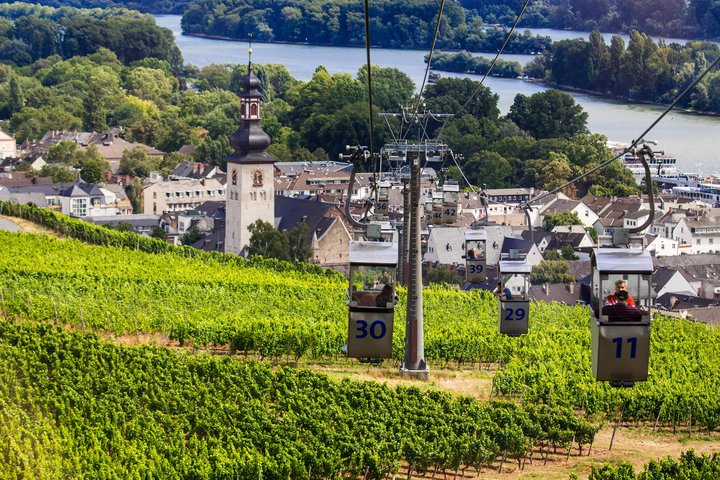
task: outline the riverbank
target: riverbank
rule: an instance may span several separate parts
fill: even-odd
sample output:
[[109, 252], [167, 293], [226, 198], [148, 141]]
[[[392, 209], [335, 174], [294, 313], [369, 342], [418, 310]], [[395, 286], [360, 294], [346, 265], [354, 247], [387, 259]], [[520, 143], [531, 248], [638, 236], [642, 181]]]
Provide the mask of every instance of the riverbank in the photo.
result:
[[[365, 45], [352, 45], [354, 44], [341, 45], [326, 43], [292, 42], [275, 40], [271, 41], [264, 41], [253, 38], [252, 42], [255, 44], [278, 45], [292, 45], [313, 47], [334, 48], [365, 48]], [[180, 35], [190, 37], [224, 41], [227, 42], [248, 42], [250, 39], [240, 39], [232, 37], [199, 33], [188, 33], [180, 32]], [[385, 50], [398, 50], [420, 52], [427, 52], [427, 49], [416, 49], [400, 47], [389, 47], [378, 45], [371, 45], [372, 50], [380, 49]], [[457, 53], [468, 50], [458, 49], [435, 49], [436, 53], [442, 52]], [[495, 51], [467, 51], [470, 53], [484, 55], [495, 55]], [[508, 55], [537, 56], [533, 54], [504, 52]]]

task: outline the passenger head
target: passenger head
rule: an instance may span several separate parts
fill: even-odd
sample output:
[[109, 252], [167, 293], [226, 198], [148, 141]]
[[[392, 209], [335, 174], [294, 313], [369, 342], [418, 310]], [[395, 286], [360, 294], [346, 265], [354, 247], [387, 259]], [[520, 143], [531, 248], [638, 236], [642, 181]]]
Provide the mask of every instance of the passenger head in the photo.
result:
[[617, 299], [618, 303], [621, 303], [626, 304], [628, 300], [629, 296], [628, 292], [625, 290], [619, 290], [616, 294]]
[[627, 292], [627, 287], [628, 285], [626, 280], [622, 279], [621, 279], [615, 282], [615, 290], [616, 292], [623, 291]]

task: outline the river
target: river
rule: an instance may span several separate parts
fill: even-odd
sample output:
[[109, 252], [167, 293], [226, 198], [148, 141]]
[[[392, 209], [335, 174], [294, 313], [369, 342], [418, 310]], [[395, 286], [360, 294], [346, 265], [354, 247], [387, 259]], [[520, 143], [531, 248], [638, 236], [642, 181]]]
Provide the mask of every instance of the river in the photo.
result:
[[[683, 171], [710, 173], [720, 172], [720, 118], [670, 112], [646, 137], [657, 140], [660, 148], [678, 158], [678, 168]], [[307, 82], [318, 65], [324, 65], [330, 73], [348, 72], [354, 75], [365, 62], [365, 49], [359, 48], [260, 43], [253, 43], [253, 60], [258, 63], [284, 64], [294, 77]], [[588, 127], [591, 132], [604, 134], [612, 141], [630, 142], [657, 118], [664, 108], [639, 104], [627, 104], [588, 94], [570, 93], [588, 114]], [[247, 43], [203, 38], [181, 35], [180, 15], [156, 15], [157, 24], [172, 30], [185, 62], [200, 67], [213, 63], [244, 63], [248, 60]], [[419, 88], [425, 71], [424, 57], [427, 51], [383, 49], [371, 50], [372, 63], [385, 67], [395, 67], [408, 74]], [[502, 113], [507, 113], [516, 94], [530, 95], [547, 89], [545, 85], [513, 79], [502, 79], [489, 77], [484, 84], [499, 96], [499, 107]], [[531, 29], [536, 33], [549, 36], [554, 40], [580, 37], [582, 32], [557, 31], [549, 29]], [[503, 59], [526, 63], [533, 57], [526, 55], [502, 55]], [[443, 76], [461, 76], [480, 80], [481, 76], [441, 72]]]

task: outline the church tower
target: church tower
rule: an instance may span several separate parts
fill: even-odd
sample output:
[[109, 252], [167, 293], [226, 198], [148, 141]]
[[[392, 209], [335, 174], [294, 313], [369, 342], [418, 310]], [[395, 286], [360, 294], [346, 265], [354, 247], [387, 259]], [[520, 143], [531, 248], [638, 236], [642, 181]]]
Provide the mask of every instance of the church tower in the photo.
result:
[[248, 227], [259, 219], [274, 226], [274, 164], [276, 160], [265, 151], [271, 142], [270, 137], [260, 127], [260, 115], [261, 93], [258, 89], [260, 82], [253, 72], [251, 60], [248, 64], [248, 74], [241, 82], [244, 92], [241, 96], [241, 127], [229, 138], [234, 151], [227, 159], [227, 180], [225, 253], [245, 255], [251, 236]]

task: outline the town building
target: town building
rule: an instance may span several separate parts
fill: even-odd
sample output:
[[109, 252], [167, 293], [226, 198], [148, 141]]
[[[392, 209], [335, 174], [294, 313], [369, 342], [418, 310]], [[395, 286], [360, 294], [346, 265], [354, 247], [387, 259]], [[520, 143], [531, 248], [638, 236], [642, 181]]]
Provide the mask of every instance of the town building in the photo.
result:
[[124, 152], [138, 147], [143, 149], [151, 157], [155, 157], [162, 160], [166, 153], [145, 144], [127, 141], [121, 137], [122, 130], [119, 128], [113, 128], [105, 132], [81, 132], [51, 131], [46, 133], [39, 142], [31, 147], [32, 153], [40, 153], [46, 156], [51, 147], [63, 141], [73, 142], [83, 149], [93, 145], [97, 148], [101, 156], [109, 162], [112, 172], [117, 173]]
[[0, 160], [13, 157], [17, 157], [17, 147], [15, 138], [0, 130]]
[[171, 212], [177, 212], [196, 208], [205, 202], [224, 200], [226, 195], [225, 176], [198, 179], [191, 179], [185, 178], [160, 181], [147, 185], [142, 191], [142, 197], [143, 213], [156, 215]]

